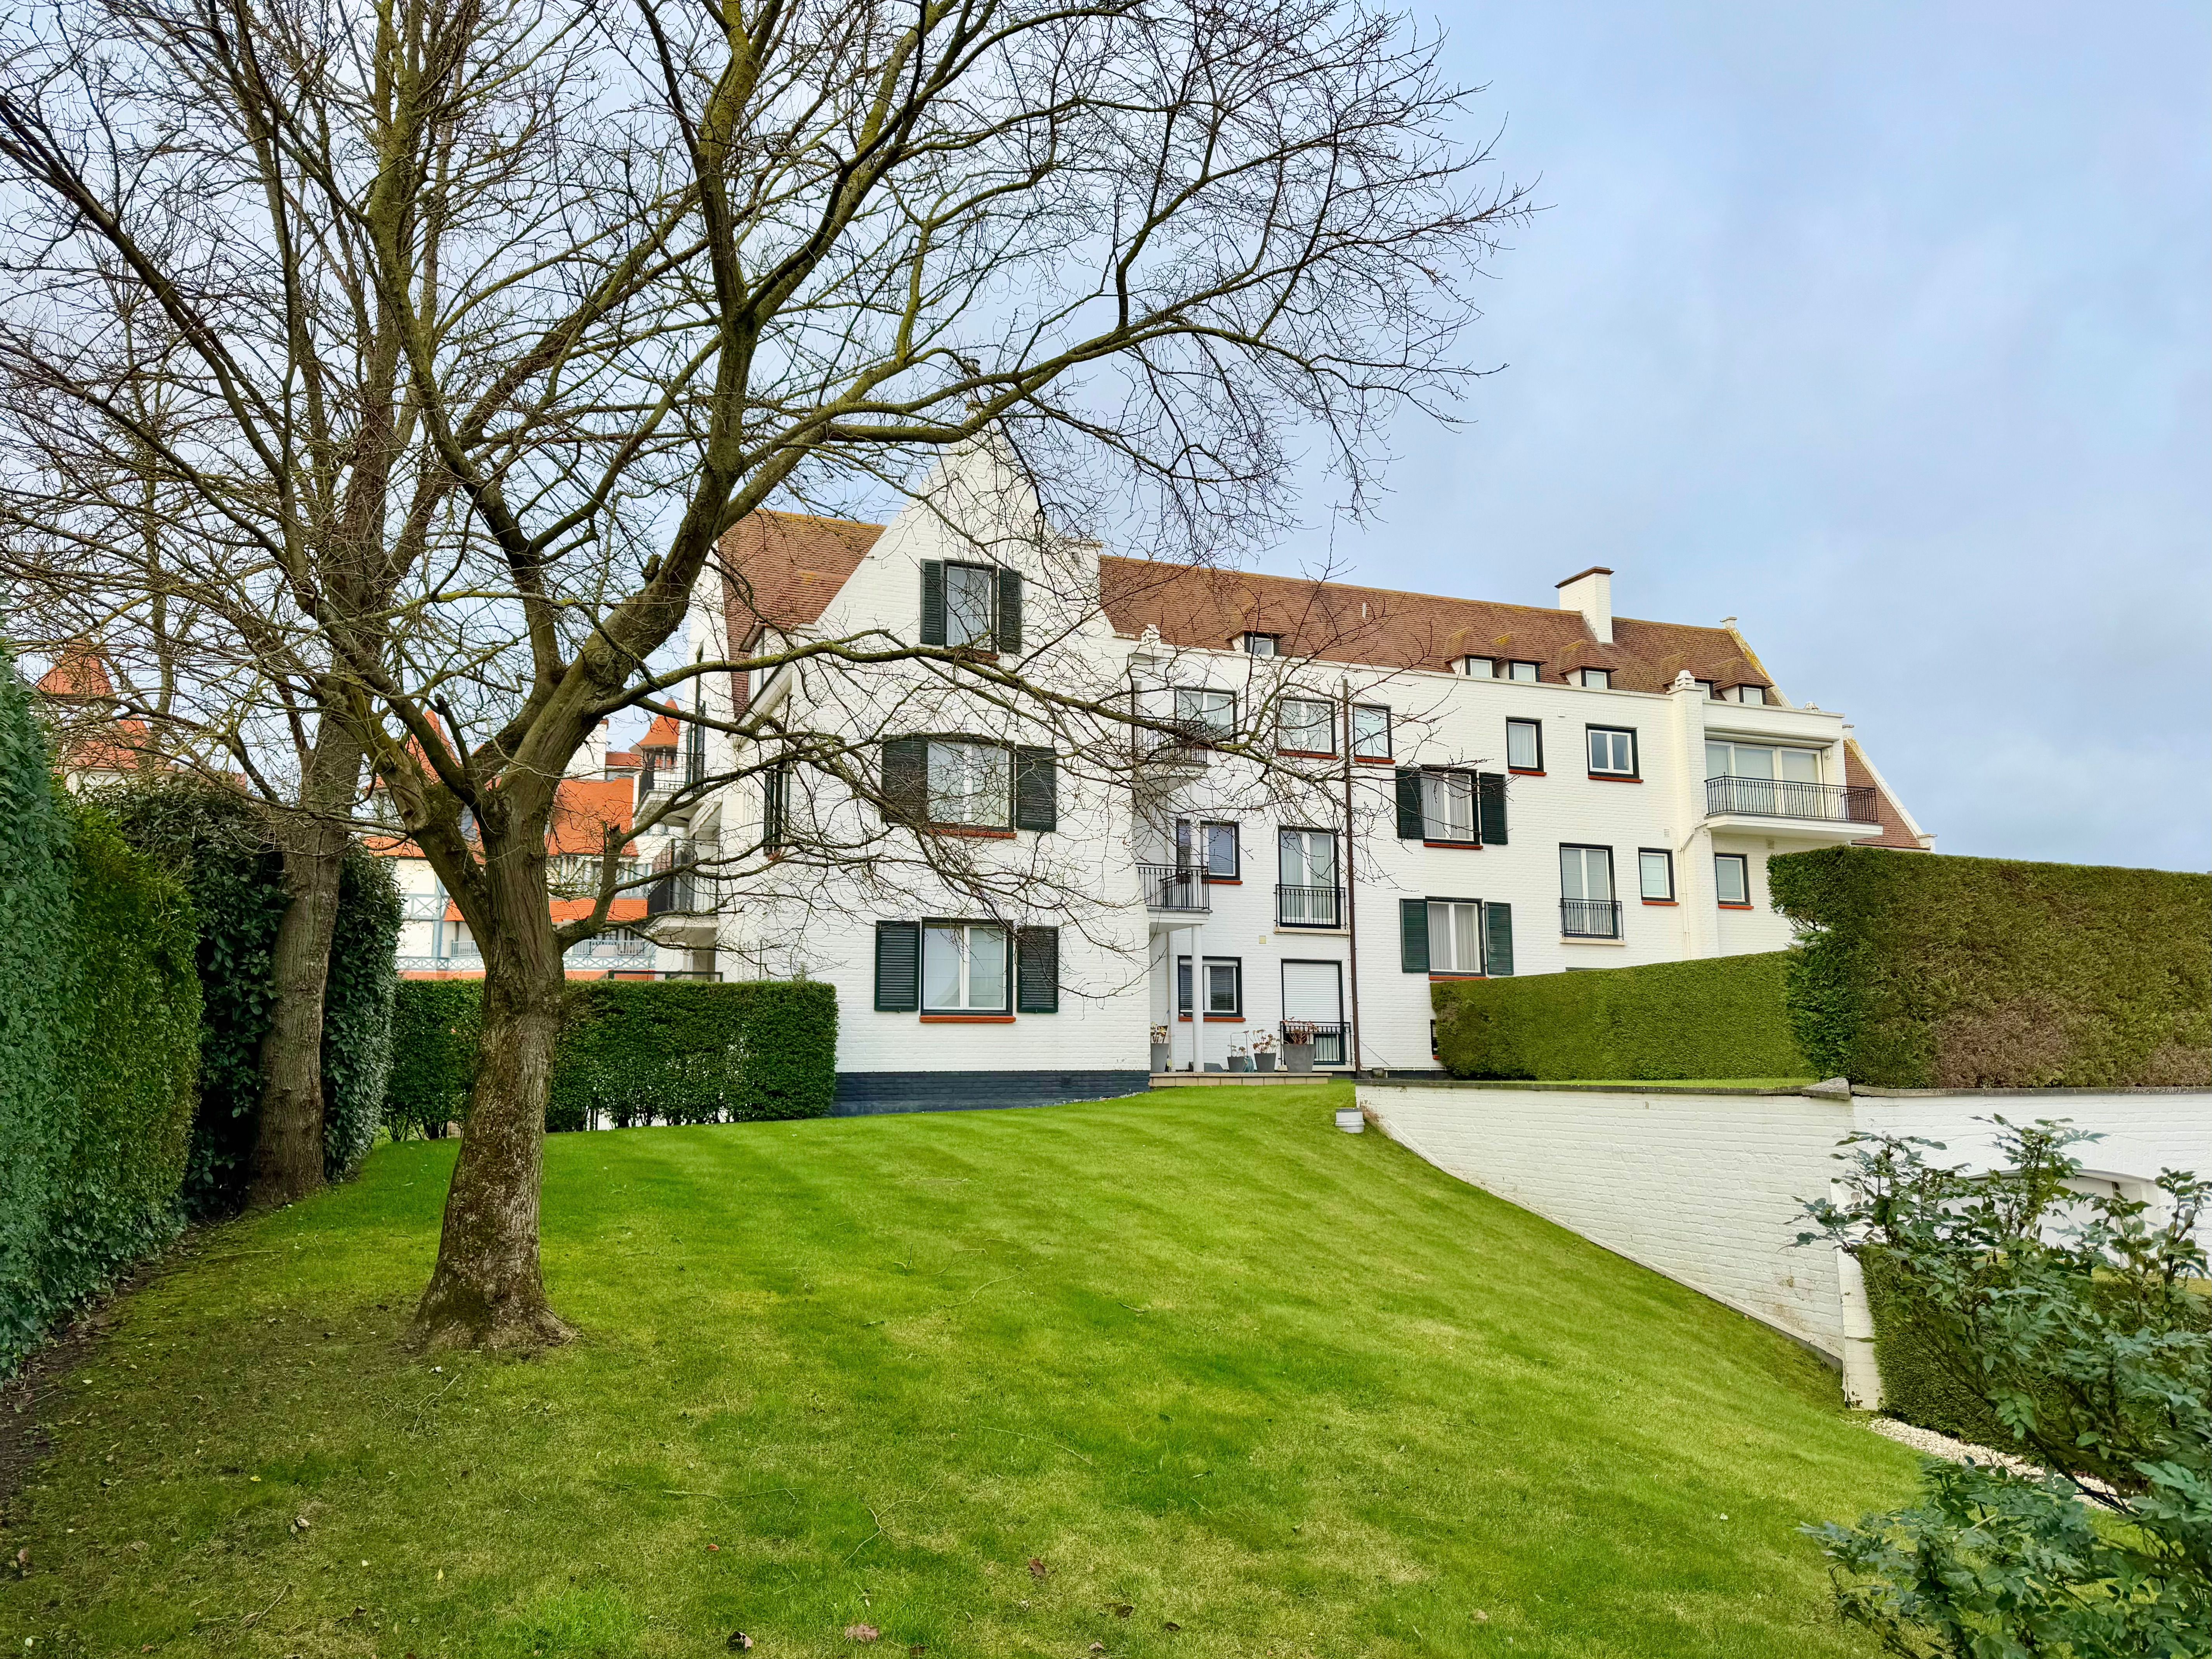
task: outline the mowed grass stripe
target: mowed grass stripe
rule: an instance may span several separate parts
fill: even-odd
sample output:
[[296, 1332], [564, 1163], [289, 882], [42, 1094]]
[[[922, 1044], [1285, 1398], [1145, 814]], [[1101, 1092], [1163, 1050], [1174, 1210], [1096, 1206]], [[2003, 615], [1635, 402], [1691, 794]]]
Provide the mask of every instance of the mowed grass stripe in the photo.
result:
[[0, 1634], [46, 1653], [704, 1655], [744, 1628], [761, 1655], [855, 1653], [847, 1626], [880, 1629], [883, 1652], [1172, 1655], [1833, 1655], [1869, 1650], [1833, 1620], [1821, 1560], [1797, 1526], [1896, 1502], [1910, 1491], [1913, 1460], [1844, 1414], [1831, 1373], [1773, 1334], [1426, 1166], [1378, 1135], [1342, 1136], [1329, 1125], [1342, 1085], [1179, 1091], [1066, 1108], [556, 1136], [547, 1146], [544, 1263], [555, 1304], [585, 1332], [574, 1346], [529, 1361], [405, 1354], [398, 1340], [432, 1259], [452, 1146], [382, 1147], [360, 1182], [294, 1208], [204, 1233], [173, 1270], [128, 1298], [49, 1427], [56, 1451], [9, 1508], [8, 1547], [33, 1549], [33, 1575], [0, 1585]]

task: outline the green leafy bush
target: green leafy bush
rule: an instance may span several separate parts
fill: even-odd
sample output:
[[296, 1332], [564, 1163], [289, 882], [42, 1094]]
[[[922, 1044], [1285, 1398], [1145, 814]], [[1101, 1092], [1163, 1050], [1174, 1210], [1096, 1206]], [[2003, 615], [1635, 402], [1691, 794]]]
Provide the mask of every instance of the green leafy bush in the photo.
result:
[[70, 804], [52, 777], [50, 753], [10, 655], [0, 647], [0, 1374], [12, 1368], [57, 1319], [173, 1234], [194, 1100], [199, 1009], [191, 912], [181, 887], [130, 848], [101, 810]]
[[2069, 1148], [2094, 1137], [2050, 1121], [2023, 1128], [1998, 1118], [2000, 1170], [1979, 1175], [1930, 1165], [1917, 1139], [1853, 1135], [1841, 1200], [1809, 1202], [1801, 1245], [1830, 1245], [1852, 1253], [1883, 1287], [1895, 1356], [1899, 1310], [1909, 1316], [1911, 1374], [1893, 1380], [1885, 1359], [1883, 1392], [1893, 1407], [1928, 1411], [2049, 1473], [2030, 1476], [1996, 1468], [1929, 1463], [1917, 1506], [1813, 1529], [1837, 1565], [1839, 1607], [1898, 1654], [1959, 1659], [2015, 1655], [2212, 1655], [2212, 1316], [2200, 1289], [2207, 1261], [2197, 1238], [2212, 1185], [2185, 1172], [2162, 1172], [2159, 1214], [2142, 1202], [2074, 1193], [2081, 1166]]
[[1818, 1073], [1892, 1087], [2212, 1085], [2212, 876], [1838, 848], [1776, 857], [1767, 866], [1773, 902], [1807, 933], [1791, 966], [1787, 1006], [1797, 1038]]
[[[274, 945], [287, 903], [281, 858], [260, 807], [235, 791], [190, 777], [168, 776], [130, 784], [102, 794], [129, 841], [184, 883], [198, 920], [198, 969], [204, 999], [200, 1049], [200, 1109], [195, 1121], [184, 1194], [188, 1209], [197, 1215], [225, 1213], [242, 1205], [250, 1177], [262, 1091], [262, 1046], [274, 1017]], [[378, 1128], [391, 1048], [389, 1031], [400, 907], [395, 883], [385, 863], [356, 846], [348, 849], [326, 983], [323, 1050], [325, 1176], [342, 1179], [357, 1168]]]
[[[593, 1115], [619, 1124], [767, 1120], [826, 1115], [835, 1101], [836, 1002], [832, 987], [809, 981], [698, 982], [599, 980], [569, 984], [554, 1061], [546, 1127], [556, 1131], [581, 1129]], [[397, 1051], [386, 1109], [386, 1121], [433, 1133], [463, 1116], [473, 1069], [481, 987], [479, 981], [410, 981], [401, 983], [395, 1020]]]
[[1784, 1006], [1784, 956], [1779, 952], [1505, 979], [1439, 981], [1431, 988], [1440, 1059], [1455, 1077], [1546, 1079], [1810, 1077], [1812, 1073], [1792, 1037]]

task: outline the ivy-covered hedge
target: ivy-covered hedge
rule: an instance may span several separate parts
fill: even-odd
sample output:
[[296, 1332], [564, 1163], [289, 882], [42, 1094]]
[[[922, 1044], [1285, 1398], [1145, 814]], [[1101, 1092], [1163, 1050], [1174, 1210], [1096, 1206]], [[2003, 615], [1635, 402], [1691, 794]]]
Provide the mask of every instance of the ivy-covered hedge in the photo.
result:
[[1787, 1006], [1796, 1036], [1818, 1074], [1890, 1087], [2212, 1085], [2212, 876], [1841, 848], [1776, 857], [1767, 864], [1771, 901], [1807, 933], [1792, 964]]
[[12, 1369], [53, 1322], [177, 1231], [177, 1196], [193, 1111], [200, 1000], [194, 966], [192, 911], [180, 886], [129, 847], [102, 810], [71, 804], [52, 778], [51, 753], [9, 653], [0, 645], [0, 1375]]
[[[744, 981], [726, 984], [619, 980], [577, 981], [568, 987], [553, 1070], [546, 1127], [555, 1131], [582, 1129], [593, 1114], [618, 1124], [768, 1120], [827, 1115], [835, 1097], [836, 1006], [832, 987], [811, 981]], [[398, 1052], [385, 1112], [397, 1131], [403, 1123], [432, 1134], [464, 1115], [473, 1066], [481, 981], [410, 981], [400, 985], [395, 1022]]]
[[[224, 1213], [242, 1205], [251, 1173], [262, 1087], [261, 1050], [274, 1013], [273, 951], [286, 903], [280, 855], [259, 808], [236, 792], [190, 778], [169, 777], [124, 786], [101, 796], [130, 842], [184, 883], [198, 920], [198, 969], [204, 993], [199, 1110], [195, 1121], [183, 1196], [194, 1215]], [[334, 1181], [352, 1175], [374, 1139], [386, 1090], [400, 900], [389, 865], [356, 846], [347, 851], [326, 987], [323, 1048], [325, 1175]]]
[[1504, 1079], [1782, 1079], [1814, 1076], [1792, 1037], [1784, 1008], [1785, 953], [1776, 952], [1573, 973], [1439, 982], [1431, 987], [1439, 1055], [1445, 1068], [1457, 1077]]

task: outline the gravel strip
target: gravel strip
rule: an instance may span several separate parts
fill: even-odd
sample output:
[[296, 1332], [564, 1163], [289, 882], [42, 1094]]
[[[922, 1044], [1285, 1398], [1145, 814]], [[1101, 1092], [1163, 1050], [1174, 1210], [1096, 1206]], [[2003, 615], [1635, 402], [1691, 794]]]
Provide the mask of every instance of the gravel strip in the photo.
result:
[[[1930, 1456], [1961, 1463], [1968, 1462], [2000, 1467], [2027, 1478], [2039, 1479], [2046, 1473], [2043, 1468], [2014, 1455], [1971, 1443], [1891, 1418], [1878, 1415], [1869, 1419], [1868, 1426], [1877, 1433]], [[2109, 1495], [2109, 1490], [2099, 1482], [2083, 1478], [2076, 1483], [2085, 1489]]]

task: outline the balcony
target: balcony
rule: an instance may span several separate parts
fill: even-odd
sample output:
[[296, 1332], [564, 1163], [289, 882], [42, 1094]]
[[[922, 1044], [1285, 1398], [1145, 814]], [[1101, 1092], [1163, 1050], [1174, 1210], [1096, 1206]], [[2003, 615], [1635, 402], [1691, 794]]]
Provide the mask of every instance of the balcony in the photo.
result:
[[1621, 937], [1621, 904], [1616, 900], [1562, 899], [1561, 903], [1561, 936], [1571, 939], [1618, 939]]
[[701, 902], [710, 884], [696, 869], [676, 867], [696, 864], [698, 851], [690, 842], [672, 842], [662, 848], [653, 861], [652, 873], [658, 878], [646, 889], [646, 914], [652, 918], [672, 912], [689, 913], [713, 908], [711, 900]]
[[1843, 786], [1733, 776], [1707, 779], [1708, 817], [1737, 816], [1863, 825], [1879, 827], [1874, 788], [1868, 786]]
[[1210, 891], [1202, 868], [1156, 864], [1139, 864], [1137, 868], [1149, 911], [1200, 915], [1210, 912]]
[[1276, 889], [1279, 927], [1334, 929], [1341, 927], [1342, 887], [1279, 884]]

